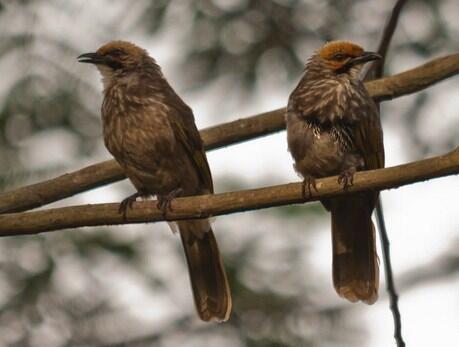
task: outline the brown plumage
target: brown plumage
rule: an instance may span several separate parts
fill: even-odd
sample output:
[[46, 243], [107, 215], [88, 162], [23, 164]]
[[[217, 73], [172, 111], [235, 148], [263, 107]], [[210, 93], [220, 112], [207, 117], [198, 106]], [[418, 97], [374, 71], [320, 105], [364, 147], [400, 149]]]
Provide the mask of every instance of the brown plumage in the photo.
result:
[[[157, 195], [160, 207], [164, 209], [170, 208], [170, 200], [177, 196], [187, 196], [213, 193], [213, 186], [211, 174], [198, 130], [195, 125], [192, 111], [175, 92], [164, 77], [159, 67], [146, 51], [129, 42], [113, 41], [99, 48], [97, 52], [84, 54], [79, 57], [79, 61], [95, 64], [101, 73], [104, 90], [104, 98], [102, 106], [103, 131], [105, 145], [121, 166], [127, 176], [136, 188], [137, 193], [123, 201], [120, 206], [120, 212], [125, 213], [137, 196]], [[177, 222], [188, 265], [190, 278], [196, 307], [200, 318], [205, 321], [215, 320], [224, 321], [229, 318], [232, 304], [230, 290], [216, 240], [208, 220], [204, 219]]]
[[[289, 149], [295, 161], [294, 167], [304, 177], [309, 193], [315, 186], [315, 178], [337, 175], [344, 188], [352, 184], [352, 177], [356, 171], [380, 168], [384, 166], [384, 154], [382, 130], [377, 108], [359, 78], [364, 63], [379, 58], [377, 54], [365, 51], [359, 46], [347, 41], [335, 41], [326, 44], [313, 55], [307, 62], [304, 73], [298, 85], [290, 96], [287, 111], [287, 132]], [[333, 278], [335, 289], [339, 295], [353, 302], [360, 300], [370, 304], [378, 299], [379, 269], [375, 241], [375, 231], [371, 216], [378, 196], [378, 192], [366, 192], [324, 200], [323, 204], [331, 213], [333, 257]]]

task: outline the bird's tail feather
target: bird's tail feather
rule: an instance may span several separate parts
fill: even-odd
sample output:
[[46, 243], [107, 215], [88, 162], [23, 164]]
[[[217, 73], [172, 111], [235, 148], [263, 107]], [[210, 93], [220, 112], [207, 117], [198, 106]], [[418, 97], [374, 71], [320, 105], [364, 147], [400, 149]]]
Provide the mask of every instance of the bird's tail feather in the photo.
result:
[[190, 220], [178, 222], [181, 237], [189, 270], [189, 274], [196, 308], [200, 318], [204, 321], [216, 320], [217, 321], [227, 321], [231, 311], [232, 303], [230, 290], [223, 263], [214, 234], [207, 220]]
[[374, 303], [378, 299], [379, 276], [379, 267], [377, 254], [376, 252], [375, 229], [371, 219], [372, 211], [368, 202], [369, 196], [362, 194], [355, 195], [334, 199], [331, 204], [332, 226], [333, 261], [333, 279], [335, 288], [338, 294], [352, 302], [355, 302], [360, 300], [368, 304]]

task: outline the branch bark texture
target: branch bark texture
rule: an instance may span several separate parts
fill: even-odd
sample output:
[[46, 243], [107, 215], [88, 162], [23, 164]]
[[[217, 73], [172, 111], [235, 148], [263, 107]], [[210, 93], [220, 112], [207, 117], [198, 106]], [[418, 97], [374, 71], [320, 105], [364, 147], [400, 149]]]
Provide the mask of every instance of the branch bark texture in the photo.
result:
[[312, 196], [302, 196], [302, 183], [293, 183], [257, 189], [243, 191], [183, 198], [178, 198], [172, 201], [171, 210], [164, 215], [162, 211], [157, 208], [155, 201], [138, 202], [133, 204], [133, 209], [129, 210], [125, 219], [118, 212], [119, 203], [74, 206], [30, 212], [6, 214], [0, 215], [0, 236], [25, 235], [76, 227], [93, 226], [178, 220], [208, 217], [297, 203], [302, 203], [339, 195], [367, 190], [383, 190], [425, 180], [459, 173], [459, 148], [448, 154], [394, 167], [376, 170], [357, 172], [354, 178], [354, 184], [345, 191], [337, 181], [337, 177], [331, 177], [317, 180], [317, 191], [312, 190]]
[[[125, 177], [119, 165], [113, 160], [109, 160], [42, 182], [0, 194], [0, 213], [25, 211], [34, 208], [74, 195], [78, 193], [120, 180]], [[459, 73], [459, 54], [455, 54], [435, 59], [425, 64], [402, 73], [365, 83], [370, 95], [378, 101], [383, 101], [420, 91], [440, 81]], [[207, 151], [250, 139], [270, 134], [285, 128], [284, 116], [285, 108], [275, 110], [201, 130], [201, 134]]]

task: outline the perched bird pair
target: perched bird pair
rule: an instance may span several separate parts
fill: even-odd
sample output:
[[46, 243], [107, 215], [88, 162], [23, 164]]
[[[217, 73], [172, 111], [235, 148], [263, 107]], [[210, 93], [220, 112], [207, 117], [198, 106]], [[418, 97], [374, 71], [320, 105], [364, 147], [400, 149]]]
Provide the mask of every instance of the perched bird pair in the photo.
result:
[[[137, 197], [156, 195], [159, 207], [167, 209], [172, 199], [178, 196], [188, 196], [213, 193], [212, 177], [199, 133], [196, 127], [192, 111], [175, 92], [164, 77], [156, 61], [143, 49], [126, 41], [113, 41], [101, 47], [94, 53], [81, 54], [78, 58], [80, 62], [95, 64], [101, 73], [104, 90], [102, 113], [104, 140], [106, 147], [118, 162], [138, 192], [121, 202], [120, 213], [125, 213]], [[346, 185], [351, 184], [354, 171], [383, 167], [384, 163], [381, 126], [375, 105], [358, 78], [362, 64], [378, 57], [349, 42], [336, 41], [327, 44], [309, 59], [303, 78], [289, 98], [287, 120], [288, 142], [298, 172], [303, 175], [309, 191], [315, 188], [315, 178], [340, 174], [340, 180]], [[333, 256], [333, 277], [336, 290], [342, 296], [352, 301], [361, 300], [371, 304], [377, 299], [378, 279], [378, 267], [375, 245], [374, 228], [370, 218], [378, 193], [363, 193], [321, 201], [332, 214]], [[215, 237], [207, 219], [178, 221], [179, 230], [187, 261], [195, 304], [199, 317], [204, 321], [229, 319], [232, 305], [230, 289]]]

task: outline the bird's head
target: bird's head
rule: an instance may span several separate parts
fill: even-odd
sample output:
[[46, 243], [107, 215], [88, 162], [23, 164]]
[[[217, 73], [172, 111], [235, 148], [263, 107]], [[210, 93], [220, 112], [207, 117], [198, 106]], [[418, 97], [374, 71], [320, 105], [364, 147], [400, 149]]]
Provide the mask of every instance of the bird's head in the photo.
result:
[[125, 41], [112, 41], [100, 47], [96, 52], [86, 53], [81, 55], [77, 58], [79, 62], [86, 63], [95, 64], [102, 75], [104, 81], [109, 81], [115, 76], [126, 75], [127, 73], [136, 71], [143, 67], [146, 64], [155, 62], [148, 54], [147, 51], [139, 47], [132, 43]]
[[382, 58], [378, 53], [364, 51], [362, 47], [349, 41], [343, 41], [339, 40], [326, 43], [324, 46], [319, 49], [316, 56], [321, 62], [324, 65], [330, 70], [337, 74], [347, 73], [354, 75], [361, 71], [364, 63]]

